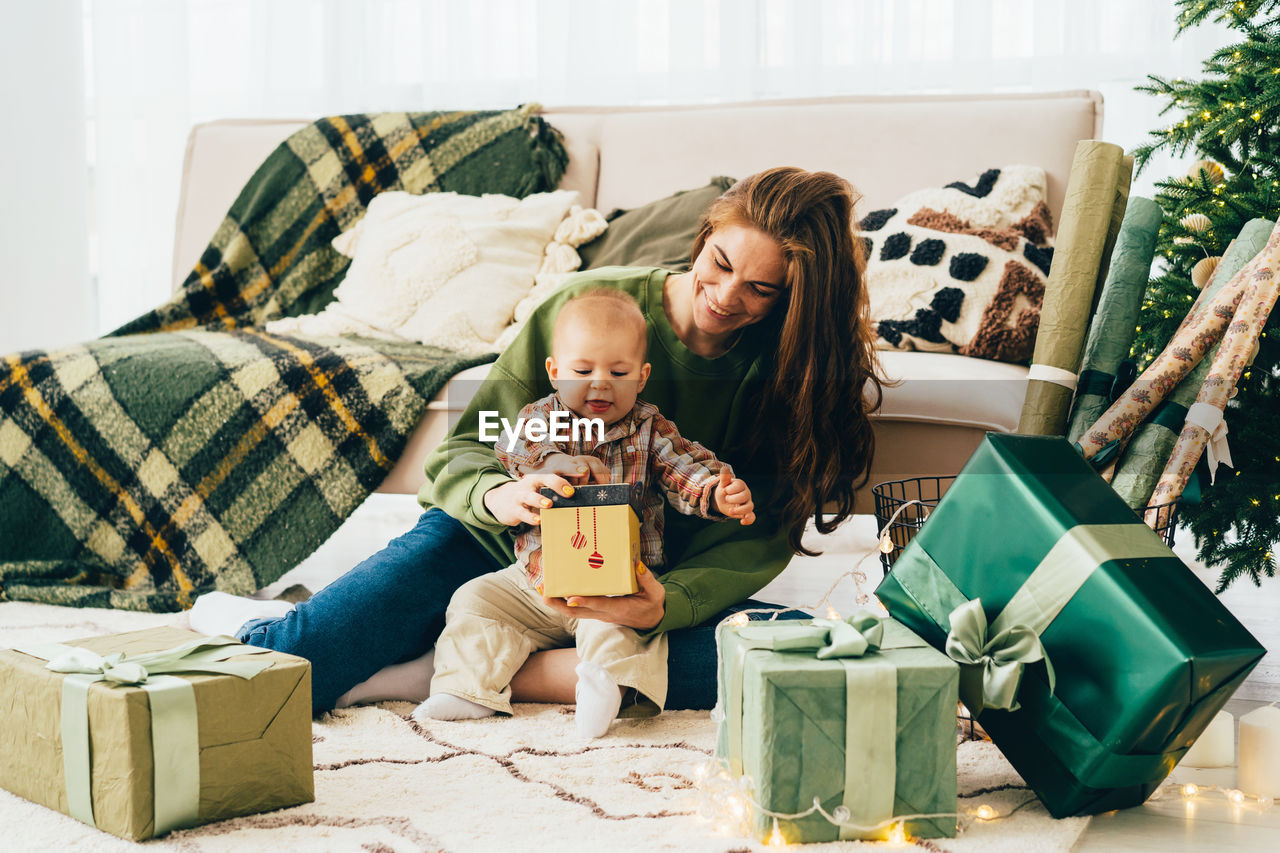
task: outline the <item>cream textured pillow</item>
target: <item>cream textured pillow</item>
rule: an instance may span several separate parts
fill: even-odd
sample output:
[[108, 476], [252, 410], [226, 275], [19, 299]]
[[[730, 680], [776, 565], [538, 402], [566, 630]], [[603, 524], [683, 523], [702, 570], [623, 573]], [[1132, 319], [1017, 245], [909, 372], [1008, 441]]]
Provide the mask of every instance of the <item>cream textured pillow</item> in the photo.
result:
[[1045, 172], [1025, 165], [988, 170], [969, 183], [957, 181], [944, 187], [921, 190], [902, 197], [893, 208], [870, 212], [859, 225], [868, 249], [867, 282], [872, 320], [880, 348], [953, 352], [976, 357], [1023, 363], [1031, 357], [1052, 254], [1050, 213], [1045, 201]]
[[446, 192], [417, 195], [397, 191], [378, 194], [356, 226], [333, 239], [335, 249], [353, 258], [345, 278], [334, 291], [335, 301], [318, 314], [268, 322], [267, 331], [324, 335], [357, 334], [416, 341], [472, 355], [492, 351], [500, 334], [511, 323], [516, 304], [531, 290], [553, 237], [577, 199], [577, 192], [559, 191], [519, 199], [500, 195], [469, 196]]

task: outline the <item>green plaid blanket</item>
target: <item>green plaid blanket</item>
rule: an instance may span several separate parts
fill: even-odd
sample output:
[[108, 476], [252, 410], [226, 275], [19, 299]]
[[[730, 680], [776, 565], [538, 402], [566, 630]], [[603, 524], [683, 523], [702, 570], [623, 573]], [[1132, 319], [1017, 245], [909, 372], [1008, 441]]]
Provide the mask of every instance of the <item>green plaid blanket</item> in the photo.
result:
[[347, 338], [315, 338], [267, 334], [261, 324], [276, 317], [315, 312], [328, 302], [349, 261], [329, 245], [333, 237], [357, 221], [380, 190], [490, 192], [519, 196], [554, 189], [568, 160], [557, 134], [528, 107], [503, 112], [393, 113], [331, 117], [314, 122], [282, 143], [251, 178], [175, 298], [100, 340], [56, 352], [32, 351], [0, 357], [0, 599], [158, 611], [187, 608], [196, 595], [214, 588], [243, 595], [272, 582], [321, 544], [390, 471], [432, 396], [459, 370], [483, 361], [420, 345]]

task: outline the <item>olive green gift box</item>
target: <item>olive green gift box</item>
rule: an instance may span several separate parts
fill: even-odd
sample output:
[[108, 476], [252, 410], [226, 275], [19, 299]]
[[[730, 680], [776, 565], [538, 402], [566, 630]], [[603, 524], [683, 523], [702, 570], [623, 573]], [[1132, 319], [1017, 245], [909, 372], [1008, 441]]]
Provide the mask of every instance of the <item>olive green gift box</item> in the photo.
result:
[[[829, 816], [842, 806], [850, 810], [842, 828], [817, 811], [798, 819], [778, 818], [779, 831], [788, 843], [860, 839], [888, 839], [899, 815], [939, 815], [933, 818], [904, 820], [904, 829], [913, 838], [954, 837], [957, 824], [956, 717], [958, 666], [893, 619], [879, 619], [865, 612], [845, 620], [759, 620], [740, 625], [722, 623], [717, 630], [720, 660], [718, 754], [732, 775], [748, 777], [747, 790], [758, 805], [773, 813], [794, 814], [812, 810], [815, 799]], [[847, 655], [839, 634], [856, 624], [871, 641]], [[753, 807], [752, 818], [757, 836], [769, 836], [774, 816]]]
[[968, 660], [961, 670], [961, 696], [993, 740], [1054, 817], [1096, 813], [1141, 804], [1164, 779], [1263, 655], [1263, 648], [1213, 594], [1062, 437], [988, 434], [875, 593], [890, 613], [936, 647]]
[[[161, 701], [142, 687], [93, 682], [87, 690], [89, 820], [101, 830], [132, 840], [148, 839], [178, 826], [156, 826], [155, 765], [167, 766], [178, 787], [189, 790], [188, 816], [177, 825], [195, 825], [313, 801], [310, 664], [302, 658], [240, 646], [220, 637], [228, 656], [242, 650], [257, 654], [228, 657], [232, 668], [262, 669], [248, 678], [225, 674], [185, 674], [181, 663], [169, 669], [171, 679], [188, 682], [194, 695], [196, 731], [183, 731], [186, 721], [178, 722], [177, 742], [188, 742], [197, 766], [183, 765], [170, 748], [153, 755], [152, 703]], [[48, 660], [10, 648], [0, 651], [0, 680], [6, 695], [0, 706], [0, 787], [29, 800], [76, 817], [64, 767], [75, 747], [64, 744], [64, 679], [77, 677], [47, 669]], [[63, 644], [109, 658], [122, 652], [126, 663], [133, 657], [210, 640], [187, 630], [160, 628], [73, 641]], [[153, 687], [167, 677], [151, 674], [146, 679]]]

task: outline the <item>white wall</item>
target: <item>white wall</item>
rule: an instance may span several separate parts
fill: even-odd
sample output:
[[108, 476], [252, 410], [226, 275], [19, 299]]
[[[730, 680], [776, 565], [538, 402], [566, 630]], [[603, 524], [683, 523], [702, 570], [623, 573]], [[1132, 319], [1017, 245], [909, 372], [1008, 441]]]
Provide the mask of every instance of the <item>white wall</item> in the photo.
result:
[[0, 7], [6, 36], [0, 55], [0, 80], [4, 81], [0, 110], [5, 122], [0, 137], [0, 354], [22, 349], [59, 347], [96, 334], [96, 311], [89, 286], [86, 195], [88, 176], [85, 139], [82, 10], [80, 0], [47, 0], [5, 3]]

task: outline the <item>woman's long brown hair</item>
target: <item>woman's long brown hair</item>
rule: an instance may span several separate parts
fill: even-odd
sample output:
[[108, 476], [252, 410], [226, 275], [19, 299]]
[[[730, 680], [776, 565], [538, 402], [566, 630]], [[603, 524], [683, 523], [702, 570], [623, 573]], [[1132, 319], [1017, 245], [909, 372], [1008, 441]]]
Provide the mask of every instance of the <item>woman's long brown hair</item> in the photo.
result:
[[[787, 290], [763, 323], [776, 329], [777, 349], [760, 395], [760, 428], [754, 432], [747, 450], [754, 459], [775, 459], [775, 485], [767, 508], [781, 519], [794, 552], [812, 555], [800, 542], [807, 520], [813, 517], [818, 531], [827, 534], [853, 513], [855, 491], [867, 482], [875, 443], [868, 414], [881, 406], [882, 391], [869, 316], [863, 240], [856, 235], [853, 211], [856, 195], [850, 183], [835, 174], [782, 166], [753, 175], [734, 185], [709, 207], [692, 248], [695, 262], [709, 235], [720, 226], [735, 224], [755, 227], [777, 241], [785, 257]], [[823, 508], [832, 505], [835, 514], [824, 519]]]

